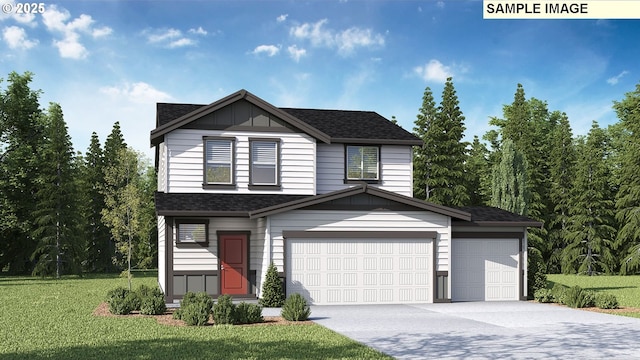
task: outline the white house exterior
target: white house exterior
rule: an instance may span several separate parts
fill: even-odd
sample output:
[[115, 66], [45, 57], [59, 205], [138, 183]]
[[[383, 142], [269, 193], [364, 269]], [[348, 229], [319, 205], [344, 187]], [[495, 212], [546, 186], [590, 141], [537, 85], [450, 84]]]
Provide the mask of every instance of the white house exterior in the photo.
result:
[[208, 105], [176, 104], [157, 104], [157, 126], [151, 133], [151, 143], [155, 148], [159, 182], [156, 197], [159, 243], [159, 283], [168, 301], [179, 300], [186, 291], [205, 291], [211, 295], [230, 294], [235, 297], [259, 298], [268, 264], [276, 263], [288, 294], [298, 292], [314, 304], [408, 303], [490, 300], [518, 300], [526, 298], [526, 228], [541, 223], [498, 209], [485, 207], [451, 208], [412, 198], [412, 146], [423, 145], [419, 139], [374, 112], [278, 108], [242, 89]]

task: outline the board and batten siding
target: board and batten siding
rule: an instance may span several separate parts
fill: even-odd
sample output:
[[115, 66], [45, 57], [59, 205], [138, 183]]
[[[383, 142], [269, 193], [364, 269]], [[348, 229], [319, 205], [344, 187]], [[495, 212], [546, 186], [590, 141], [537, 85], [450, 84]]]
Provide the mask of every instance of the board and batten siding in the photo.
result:
[[[214, 192], [223, 193], [273, 193], [273, 190], [267, 191], [249, 190], [249, 138], [272, 138], [280, 141], [280, 179], [282, 187], [279, 193], [289, 194], [314, 195], [316, 190], [315, 185], [316, 163], [315, 158], [315, 140], [307, 135], [298, 133], [279, 133], [267, 132], [225, 131], [178, 129], [166, 135], [165, 140], [168, 161], [168, 165], [166, 169], [167, 185], [165, 192], [180, 193]], [[223, 190], [203, 189], [204, 162], [203, 157], [203, 136], [214, 136], [235, 138], [235, 172], [236, 190]]]
[[[197, 246], [192, 245], [184, 246], [173, 244], [173, 271], [207, 271], [218, 270], [218, 258], [217, 231], [223, 231], [234, 232], [232, 231], [244, 232], [249, 231], [251, 234], [249, 240], [249, 270], [257, 270], [259, 273], [262, 269], [264, 242], [264, 232], [263, 225], [259, 226], [258, 221], [245, 218], [231, 218], [222, 217], [218, 218], [209, 218], [209, 225], [208, 230], [209, 242], [207, 247]], [[174, 225], [174, 239], [177, 239], [177, 227]]]
[[165, 220], [164, 216], [158, 216], [158, 224], [157, 228], [158, 234], [158, 284], [163, 293], [167, 293], [166, 274], [166, 269], [167, 265], [165, 260], [166, 258], [166, 251], [165, 246], [166, 242], [165, 225]]
[[159, 160], [158, 163], [157, 189], [160, 192], [164, 192], [166, 188], [167, 173], [166, 168], [167, 163], [166, 148], [164, 143], [160, 143], [157, 148]]
[[284, 267], [284, 242], [282, 234], [283, 230], [314, 231], [414, 231], [434, 231], [438, 232], [436, 249], [437, 255], [437, 270], [448, 270], [449, 251], [448, 246], [450, 235], [449, 216], [423, 211], [338, 211], [308, 210], [295, 210], [271, 216], [269, 229], [272, 243], [272, 259], [281, 272]]
[[[385, 190], [392, 191], [407, 196], [413, 196], [413, 188], [412, 173], [413, 169], [412, 160], [412, 150], [411, 146], [388, 145], [382, 145], [380, 152], [380, 169], [381, 183], [372, 185]], [[344, 164], [345, 160], [344, 155], [345, 144], [317, 144], [317, 193], [321, 194], [344, 189], [354, 185], [344, 184], [345, 174]]]

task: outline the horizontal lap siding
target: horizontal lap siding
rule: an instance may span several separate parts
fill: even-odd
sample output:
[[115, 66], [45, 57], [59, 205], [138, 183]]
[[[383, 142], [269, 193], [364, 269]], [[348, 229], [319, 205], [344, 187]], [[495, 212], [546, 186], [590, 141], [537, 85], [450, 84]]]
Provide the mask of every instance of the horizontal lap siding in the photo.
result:
[[380, 211], [371, 212], [361, 211], [342, 211], [297, 210], [272, 216], [270, 231], [272, 239], [273, 260], [282, 271], [284, 262], [284, 241], [282, 235], [282, 230], [326, 230], [355, 231], [437, 231], [439, 243], [437, 249], [438, 257], [448, 258], [448, 240], [450, 236], [449, 227], [449, 217], [429, 212], [414, 212], [410, 211], [402, 212]]
[[315, 195], [315, 140], [306, 135], [286, 133], [259, 133], [210, 131], [179, 129], [166, 135], [166, 144], [170, 159], [167, 171], [168, 192], [219, 192], [224, 193], [235, 192], [231, 190], [206, 190], [202, 188], [204, 167], [203, 150], [203, 136], [217, 136], [235, 138], [235, 179], [237, 187], [235, 193], [260, 193], [260, 191], [248, 190], [249, 180], [249, 138], [272, 138], [280, 141], [280, 172], [282, 188], [281, 193]]
[[[399, 193], [408, 196], [412, 196], [412, 148], [409, 146], [401, 146], [383, 145], [381, 148], [381, 183], [377, 186], [382, 189]], [[326, 193], [343, 189], [354, 185], [344, 184], [344, 144], [317, 144], [318, 155], [317, 170], [317, 188], [318, 194]]]
[[173, 245], [173, 257], [174, 271], [207, 271], [218, 270], [217, 245], [217, 231], [236, 231], [241, 232], [250, 231], [249, 245], [250, 251], [249, 255], [250, 259], [249, 270], [260, 270], [263, 262], [264, 234], [264, 229], [260, 230], [256, 221], [243, 218], [209, 218], [209, 243], [207, 247], [203, 247], [191, 245], [187, 247]]

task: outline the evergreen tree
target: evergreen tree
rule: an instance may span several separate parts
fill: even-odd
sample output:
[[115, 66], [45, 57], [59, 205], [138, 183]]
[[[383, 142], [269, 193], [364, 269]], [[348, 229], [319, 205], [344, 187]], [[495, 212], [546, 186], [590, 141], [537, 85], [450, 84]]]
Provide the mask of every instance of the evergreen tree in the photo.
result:
[[157, 189], [157, 174], [154, 167], [149, 165], [149, 160], [140, 154], [139, 159], [141, 171], [144, 171], [140, 179], [140, 195], [142, 199], [140, 213], [140, 227], [137, 244], [134, 254], [134, 263], [137, 268], [147, 269], [156, 268], [158, 263], [157, 232], [157, 219], [155, 211], [154, 193]]
[[419, 147], [414, 147], [414, 157], [413, 162], [414, 170], [413, 193], [414, 197], [419, 199], [428, 200], [431, 194], [432, 170], [432, 163], [437, 151], [435, 135], [437, 131], [434, 127], [436, 123], [436, 105], [430, 88], [426, 87], [423, 97], [423, 102], [415, 121], [414, 134], [424, 142], [423, 146]]
[[608, 180], [610, 173], [605, 163], [605, 159], [607, 155], [607, 142], [606, 133], [594, 122], [586, 140], [581, 140], [578, 145], [578, 159], [569, 204], [569, 216], [567, 235], [568, 244], [563, 253], [563, 272], [568, 273], [578, 272], [593, 275], [603, 271], [609, 273], [614, 259], [611, 251], [615, 232], [613, 225], [613, 203]]
[[527, 183], [527, 160], [515, 147], [512, 141], [508, 139], [502, 142], [500, 163], [495, 166], [492, 173], [492, 185], [491, 206], [499, 208], [522, 215], [527, 215], [527, 206], [529, 198]]
[[33, 213], [37, 206], [36, 196], [40, 162], [39, 157], [41, 150], [43, 135], [42, 113], [39, 103], [40, 91], [35, 91], [28, 88], [34, 74], [27, 72], [22, 75], [12, 72], [8, 78], [8, 87], [0, 93], [0, 268], [8, 268], [9, 273], [15, 274], [31, 272], [33, 266], [30, 258], [36, 247], [37, 241], [32, 237], [33, 221]]
[[549, 241], [551, 245], [551, 255], [549, 260], [548, 269], [550, 273], [556, 273], [560, 271], [560, 267], [562, 255], [562, 251], [567, 244], [565, 240], [568, 225], [572, 184], [574, 179], [574, 169], [576, 161], [576, 156], [573, 136], [570, 124], [566, 114], [562, 113], [551, 135], [552, 140], [551, 143], [549, 167], [550, 167], [550, 200], [554, 210], [551, 214], [549, 224]]
[[637, 84], [635, 91], [627, 93], [622, 101], [614, 103], [614, 108], [625, 132], [625, 140], [620, 151], [620, 158], [619, 177], [620, 187], [616, 197], [616, 218], [621, 225], [616, 242], [617, 247], [622, 249], [624, 256], [621, 263], [621, 273], [628, 273], [640, 269], [640, 146], [640, 84]]
[[[127, 145], [125, 142], [121, 131], [119, 122], [115, 122], [110, 133], [105, 142], [103, 154], [104, 158], [103, 166], [105, 179], [108, 175], [107, 175], [108, 168], [118, 168], [122, 150], [127, 149]], [[124, 263], [121, 257], [122, 253], [118, 252], [116, 245], [117, 240], [112, 236], [109, 241], [108, 253], [113, 265], [119, 264], [115, 268], [121, 267]], [[116, 193], [118, 189], [122, 188], [126, 185], [122, 179], [118, 182], [113, 182], [104, 181], [103, 195]], [[103, 217], [103, 221], [106, 225], [106, 222]], [[112, 266], [111, 270], [115, 270]]]
[[434, 110], [434, 100], [428, 87], [423, 98], [423, 105], [416, 121], [415, 133], [424, 141], [424, 146], [416, 152], [416, 191], [415, 196], [439, 204], [454, 206], [467, 205], [469, 198], [465, 182], [464, 167], [466, 160], [466, 143], [461, 141], [464, 136], [464, 117], [459, 107], [459, 102], [451, 78], [448, 78], [444, 87], [440, 106]]
[[285, 301], [285, 296], [282, 282], [278, 274], [277, 268], [273, 262], [271, 262], [268, 268], [263, 285], [261, 296], [259, 303], [265, 307], [282, 307]]
[[488, 158], [489, 152], [485, 145], [479, 141], [478, 136], [474, 136], [465, 170], [467, 181], [467, 189], [469, 193], [469, 205], [487, 205], [491, 197], [491, 180], [489, 162]]
[[76, 170], [74, 166], [74, 153], [61, 108], [58, 104], [52, 103], [49, 108], [46, 117], [45, 138], [43, 147], [39, 155], [42, 160], [39, 170], [37, 197], [37, 208], [34, 212], [35, 224], [33, 231], [33, 236], [38, 242], [35, 251], [31, 254], [31, 259], [36, 262], [33, 274], [44, 276], [55, 275], [58, 279], [62, 273], [81, 273], [80, 262], [83, 258], [81, 240], [78, 227], [79, 217], [77, 202]]
[[84, 232], [86, 239], [86, 249], [87, 257], [84, 264], [85, 270], [93, 272], [107, 272], [113, 269], [112, 258], [112, 254], [110, 251], [110, 242], [111, 240], [109, 230], [103, 222], [101, 213], [105, 206], [104, 195], [103, 193], [105, 184], [104, 177], [104, 157], [100, 142], [97, 134], [94, 131], [91, 136], [90, 144], [84, 158], [84, 163], [82, 167], [81, 186], [85, 198], [82, 204]]

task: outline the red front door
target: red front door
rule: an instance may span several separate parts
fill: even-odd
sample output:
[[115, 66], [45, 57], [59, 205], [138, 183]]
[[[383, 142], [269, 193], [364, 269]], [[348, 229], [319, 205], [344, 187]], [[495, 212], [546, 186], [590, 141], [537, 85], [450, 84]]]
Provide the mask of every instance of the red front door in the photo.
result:
[[247, 294], [248, 284], [247, 276], [248, 270], [248, 243], [246, 234], [225, 234], [219, 236], [219, 243], [220, 247], [219, 252], [220, 259], [221, 289], [220, 294]]

